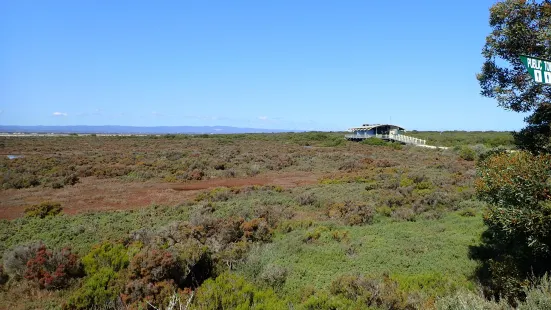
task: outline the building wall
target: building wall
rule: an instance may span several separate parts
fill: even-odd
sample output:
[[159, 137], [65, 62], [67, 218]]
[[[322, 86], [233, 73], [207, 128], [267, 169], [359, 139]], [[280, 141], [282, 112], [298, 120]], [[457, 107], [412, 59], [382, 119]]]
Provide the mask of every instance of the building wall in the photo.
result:
[[372, 130], [356, 131], [356, 135], [361, 136], [374, 136], [375, 134], [375, 129], [370, 129]]

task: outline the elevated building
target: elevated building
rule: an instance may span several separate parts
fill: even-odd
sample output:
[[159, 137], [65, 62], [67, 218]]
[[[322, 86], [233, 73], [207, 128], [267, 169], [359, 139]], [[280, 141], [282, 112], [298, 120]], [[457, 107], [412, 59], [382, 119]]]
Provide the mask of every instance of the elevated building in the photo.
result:
[[363, 124], [362, 126], [356, 127], [351, 128], [348, 130], [351, 134], [344, 135], [346, 139], [352, 141], [362, 141], [366, 139], [376, 138], [381, 139], [386, 141], [397, 142], [405, 144], [423, 145], [427, 144], [425, 140], [420, 139], [405, 135], [404, 133], [406, 132], [404, 128], [396, 125], [388, 124]]

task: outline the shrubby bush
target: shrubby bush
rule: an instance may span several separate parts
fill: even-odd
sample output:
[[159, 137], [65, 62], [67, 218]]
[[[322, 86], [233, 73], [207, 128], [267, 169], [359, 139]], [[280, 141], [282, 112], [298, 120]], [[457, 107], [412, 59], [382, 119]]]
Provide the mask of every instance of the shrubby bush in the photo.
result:
[[123, 279], [111, 268], [103, 267], [94, 273], [89, 275], [84, 281], [82, 285], [70, 296], [63, 308], [66, 309], [90, 309], [94, 307], [100, 307], [109, 303], [117, 299], [124, 286]]
[[267, 242], [271, 240], [272, 236], [272, 230], [269, 226], [265, 219], [261, 218], [255, 218], [250, 221], [244, 222], [241, 224], [240, 228], [243, 232], [243, 237], [245, 240], [254, 242], [257, 241]]
[[324, 232], [329, 231], [329, 228], [325, 226], [322, 225], [308, 230], [305, 235], [303, 239], [303, 242], [310, 243], [315, 241], [319, 239]]
[[477, 294], [469, 291], [459, 291], [452, 295], [448, 296], [444, 296], [437, 299], [435, 306], [437, 310], [506, 310], [510, 309], [527, 310], [551, 309], [551, 282], [549, 276], [545, 275], [533, 284], [524, 288], [523, 290], [525, 298], [522, 300], [515, 300], [516, 307], [514, 308], [503, 299], [499, 301], [489, 300], [485, 298], [481, 293]]
[[42, 289], [57, 289], [67, 287], [70, 283], [70, 279], [81, 276], [82, 274], [82, 267], [76, 255], [71, 253], [70, 249], [65, 248], [59, 251], [49, 251], [43, 243], [34, 254], [27, 262], [24, 277], [37, 285]]
[[27, 207], [24, 211], [26, 217], [33, 217], [44, 218], [48, 216], [53, 216], [57, 215], [61, 213], [63, 209], [60, 203], [56, 202], [51, 202], [47, 201], [41, 203], [37, 205], [33, 205], [29, 207]]
[[362, 144], [376, 146], [385, 146], [390, 144], [390, 143], [378, 138], [367, 138], [369, 139], [365, 139], [360, 142]]
[[391, 216], [394, 219], [400, 221], [415, 221], [416, 219], [416, 215], [413, 209], [408, 207], [401, 207], [393, 210]]
[[269, 264], [270, 265], [265, 266], [262, 271], [259, 277], [262, 282], [272, 288], [277, 290], [282, 288], [286, 280], [288, 272], [287, 269], [281, 266]]
[[3, 257], [4, 267], [5, 271], [9, 276], [11, 278], [15, 280], [19, 280], [23, 278], [25, 274], [27, 266], [27, 262], [32, 259], [43, 245], [43, 243], [39, 242], [35, 242], [17, 246], [13, 249], [6, 252]]
[[103, 268], [107, 268], [112, 269], [115, 273], [127, 267], [130, 261], [128, 252], [125, 246], [119, 243], [104, 242], [93, 247], [89, 253], [81, 259], [86, 274], [93, 275]]
[[476, 209], [468, 207], [460, 210], [459, 213], [461, 216], [468, 217], [472, 217], [476, 216], [477, 212]]
[[297, 196], [297, 200], [298, 204], [302, 206], [309, 205], [314, 205], [319, 202], [315, 194], [311, 192], [306, 192]]
[[445, 296], [438, 298], [435, 304], [435, 308], [438, 310], [507, 310], [511, 307], [506, 303], [503, 302], [497, 303], [490, 301], [479, 295], [468, 291], [458, 291], [453, 295]]
[[347, 309], [361, 309], [366, 307], [360, 302], [354, 301], [346, 298], [340, 295], [337, 296], [328, 294], [327, 292], [316, 292], [318, 293], [309, 294], [305, 295], [305, 299], [300, 305], [299, 309], [310, 310], [324, 310]]
[[285, 300], [279, 297], [270, 289], [262, 290], [249, 283], [243, 278], [237, 275], [230, 273], [223, 273], [214, 280], [210, 279], [204, 282], [202, 286], [197, 289], [192, 305], [192, 309], [272, 309], [276, 310], [288, 308]]
[[518, 309], [521, 310], [544, 309], [551, 309], [551, 277], [547, 274], [543, 274], [545, 275], [538, 279], [535, 280], [533, 284], [528, 287], [524, 287], [525, 300], [519, 303]]
[[468, 161], [473, 161], [476, 159], [477, 155], [475, 151], [471, 148], [467, 146], [464, 146], [460, 148], [459, 153], [460, 158], [461, 158]]
[[349, 236], [348, 231], [345, 230], [341, 231], [336, 230], [332, 232], [331, 236], [333, 240], [340, 242], [348, 242], [349, 240]]
[[329, 206], [327, 211], [327, 215], [332, 218], [342, 219], [346, 224], [351, 225], [356, 225], [371, 224], [375, 215], [375, 211], [373, 207], [365, 204], [350, 201], [346, 201], [343, 203], [335, 203]]
[[0, 266], [0, 286], [4, 285], [9, 280], [9, 276], [8, 275], [5, 271], [4, 267], [1, 263]]
[[488, 207], [488, 203], [478, 200], [463, 200], [465, 201], [460, 201], [457, 205], [456, 209], [458, 210], [467, 209], [473, 209], [484, 210]]
[[145, 247], [133, 257], [129, 266], [130, 281], [126, 284], [125, 293], [127, 295], [126, 302], [131, 303], [140, 302], [145, 297], [158, 304], [164, 303], [166, 298], [170, 296], [174, 290], [174, 286], [175, 280], [179, 280], [181, 272], [176, 260], [171, 253], [165, 250]]
[[333, 281], [330, 288], [331, 294], [344, 297], [344, 298], [358, 302], [368, 307], [374, 307], [384, 309], [393, 309], [397, 310], [404, 309], [412, 310], [417, 308], [415, 304], [410, 301], [408, 294], [400, 290], [396, 281], [394, 281], [384, 274], [382, 278], [368, 278], [361, 276], [342, 276]]
[[483, 235], [484, 244], [480, 247], [472, 249], [473, 257], [481, 259], [484, 263], [479, 272], [482, 284], [487, 288], [487, 294], [495, 298], [506, 297], [513, 305], [516, 299], [522, 300], [525, 295], [522, 287], [526, 280], [533, 275], [540, 276], [551, 270], [551, 266], [547, 263], [551, 258], [551, 155], [535, 155], [525, 152], [516, 152], [511, 154], [500, 153], [480, 161], [478, 165], [479, 178], [475, 182], [479, 199], [489, 203], [490, 207], [483, 218], [488, 230]]

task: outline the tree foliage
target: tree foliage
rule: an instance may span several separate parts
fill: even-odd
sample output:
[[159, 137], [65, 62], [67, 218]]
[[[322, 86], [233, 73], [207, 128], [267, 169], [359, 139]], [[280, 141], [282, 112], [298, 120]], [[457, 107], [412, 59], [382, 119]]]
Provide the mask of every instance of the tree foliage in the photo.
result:
[[547, 272], [551, 269], [548, 263], [551, 255], [551, 155], [533, 155], [527, 152], [516, 152], [510, 154], [502, 153], [487, 158], [481, 161], [478, 166], [479, 177], [476, 182], [476, 187], [479, 199], [486, 201], [490, 204], [489, 209], [484, 217], [484, 221], [488, 229], [483, 236], [485, 243], [475, 254], [485, 262], [481, 271], [482, 281], [489, 289], [488, 293], [494, 297], [506, 297], [511, 301], [524, 297], [523, 290], [524, 281], [534, 275], [540, 276]]
[[549, 151], [549, 142], [551, 114], [547, 112], [551, 103], [551, 86], [534, 83], [519, 58], [520, 54], [547, 59], [551, 59], [551, 1], [506, 0], [496, 3], [490, 10], [490, 24], [492, 31], [487, 37], [482, 53], [485, 59], [481, 72], [477, 76], [482, 89], [481, 94], [487, 97], [496, 99], [500, 106], [518, 112], [532, 112], [533, 116], [527, 117], [528, 127], [515, 135], [516, 142], [520, 147], [534, 151]]

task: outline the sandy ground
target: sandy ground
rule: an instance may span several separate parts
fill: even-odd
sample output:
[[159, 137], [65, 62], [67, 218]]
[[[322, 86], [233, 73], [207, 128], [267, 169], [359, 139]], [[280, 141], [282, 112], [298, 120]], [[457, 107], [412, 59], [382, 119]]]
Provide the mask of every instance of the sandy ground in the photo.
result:
[[0, 219], [12, 219], [22, 216], [25, 207], [45, 201], [53, 201], [61, 203], [65, 213], [74, 214], [90, 211], [97, 211], [135, 209], [146, 207], [152, 204], [171, 205], [176, 205], [193, 198], [201, 191], [217, 187], [240, 187], [254, 185], [275, 185], [287, 188], [316, 183], [319, 177], [311, 173], [298, 173], [267, 174], [246, 178], [216, 179], [184, 183], [138, 182], [129, 183], [113, 179], [99, 179], [92, 177], [81, 179], [80, 183], [60, 189], [44, 188], [40, 187], [24, 189], [12, 189], [0, 191]]

